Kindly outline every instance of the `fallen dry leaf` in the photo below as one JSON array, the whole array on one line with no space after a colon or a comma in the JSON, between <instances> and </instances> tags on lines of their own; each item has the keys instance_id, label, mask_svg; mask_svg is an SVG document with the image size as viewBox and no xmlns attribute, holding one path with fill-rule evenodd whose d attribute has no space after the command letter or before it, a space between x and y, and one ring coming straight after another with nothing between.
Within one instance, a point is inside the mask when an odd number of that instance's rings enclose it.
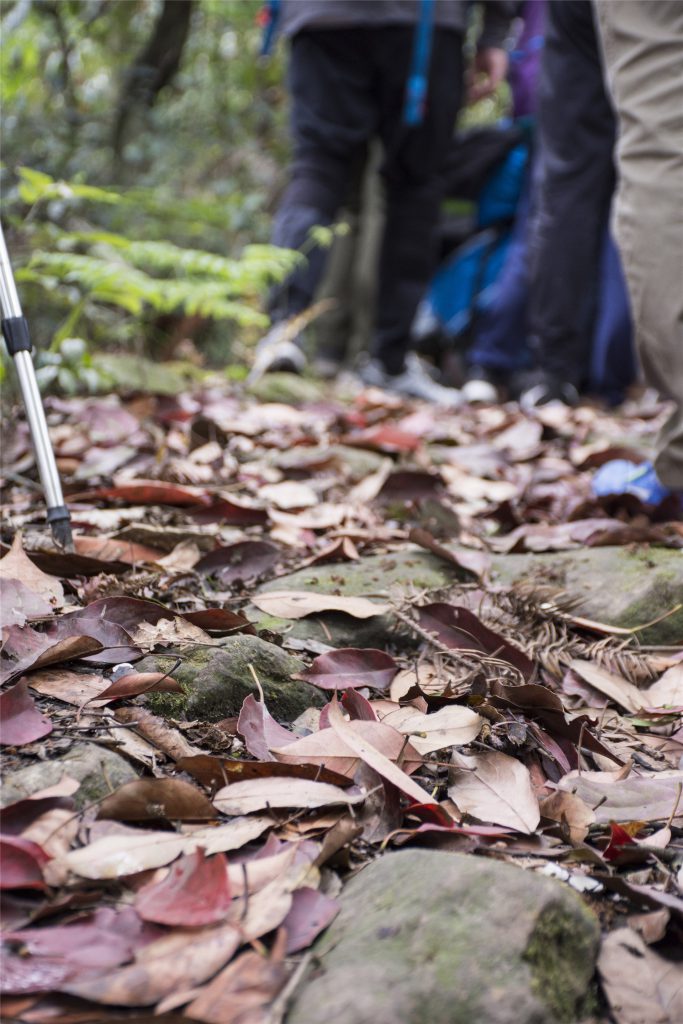
<instances>
[{"instance_id":1,"label":"fallen dry leaf","mask_svg":"<svg viewBox=\"0 0 683 1024\"><path fill-rule=\"evenodd\" d=\"M97 818L124 821L139 821L163 818L175 821L196 821L216 818L215 811L207 797L195 786L180 779L162 778L160 779L139 779L122 785L100 803Z\"/></svg>"},{"instance_id":2,"label":"fallen dry leaf","mask_svg":"<svg viewBox=\"0 0 683 1024\"><path fill-rule=\"evenodd\" d=\"M598 961L598 969L610 1007L618 1024L678 1024L683 1018L683 979L679 963L675 960L668 960L648 948L639 934L629 928L620 928L606 936L603 941Z\"/></svg>"},{"instance_id":3,"label":"fallen dry leaf","mask_svg":"<svg viewBox=\"0 0 683 1024\"><path fill-rule=\"evenodd\" d=\"M377 603L361 597L348 597L299 591L270 591L253 596L252 603L263 612L280 618L298 619L313 614L333 611L342 612L355 618L364 619L387 613L391 607L387 604Z\"/></svg>"},{"instance_id":4,"label":"fallen dry leaf","mask_svg":"<svg viewBox=\"0 0 683 1024\"><path fill-rule=\"evenodd\" d=\"M166 878L158 882L153 882L138 890L135 900L135 909L142 919L163 925L185 927L196 927L217 923L227 916L232 897L225 854L221 853L206 857L203 849L199 847L190 853L184 854L172 865Z\"/></svg>"},{"instance_id":5,"label":"fallen dry leaf","mask_svg":"<svg viewBox=\"0 0 683 1024\"><path fill-rule=\"evenodd\" d=\"M82 877L93 879L113 879L166 865L184 853L189 853L201 846L207 855L237 849L259 837L273 823L269 817L239 818L214 828L202 828L185 835L159 831L142 831L137 835L113 835L104 837L66 855L60 860L70 870Z\"/></svg>"},{"instance_id":6,"label":"fallen dry leaf","mask_svg":"<svg viewBox=\"0 0 683 1024\"><path fill-rule=\"evenodd\" d=\"M58 579L43 572L28 558L23 547L21 533L16 533L10 551L0 561L0 577L4 580L13 580L18 581L32 593L44 599L52 609L62 607L64 600L64 590Z\"/></svg>"},{"instance_id":7,"label":"fallen dry leaf","mask_svg":"<svg viewBox=\"0 0 683 1024\"><path fill-rule=\"evenodd\" d=\"M52 721L37 710L33 697L28 693L28 685L26 681L21 681L14 686L0 694L0 745L19 746L34 742L50 734L53 728Z\"/></svg>"},{"instance_id":8,"label":"fallen dry leaf","mask_svg":"<svg viewBox=\"0 0 683 1024\"><path fill-rule=\"evenodd\" d=\"M292 778L261 778L232 783L218 791L213 800L215 807L222 813L229 815L249 814L261 810L284 807L313 808L338 804L353 804L361 802L365 798L365 793L342 788L325 783Z\"/></svg>"},{"instance_id":9,"label":"fallen dry leaf","mask_svg":"<svg viewBox=\"0 0 683 1024\"><path fill-rule=\"evenodd\" d=\"M462 812L470 814L482 821L510 827L530 835L539 824L540 810L527 768L515 758L499 752L487 752L479 755L467 756L458 753L453 755L453 766L448 794Z\"/></svg>"},{"instance_id":10,"label":"fallen dry leaf","mask_svg":"<svg viewBox=\"0 0 683 1024\"><path fill-rule=\"evenodd\" d=\"M461 706L454 705L445 707L431 714L423 714L407 706L382 718L384 724L390 725L404 735L410 736L411 745L423 756L433 751L452 746L466 745L476 739L483 725L483 718L472 710Z\"/></svg>"},{"instance_id":11,"label":"fallen dry leaf","mask_svg":"<svg viewBox=\"0 0 683 1024\"><path fill-rule=\"evenodd\" d=\"M384 690L388 687L398 670L398 665L391 656L380 650L372 649L341 648L316 657L310 668L295 677L309 682L323 689L329 690L350 687L367 687Z\"/></svg>"}]
</instances>

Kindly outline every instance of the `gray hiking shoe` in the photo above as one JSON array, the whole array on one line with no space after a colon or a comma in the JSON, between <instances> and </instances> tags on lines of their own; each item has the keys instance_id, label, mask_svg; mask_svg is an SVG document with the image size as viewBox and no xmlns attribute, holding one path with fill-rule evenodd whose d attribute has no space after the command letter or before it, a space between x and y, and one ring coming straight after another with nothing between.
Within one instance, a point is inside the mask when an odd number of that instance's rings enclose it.
<instances>
[{"instance_id":1,"label":"gray hiking shoe","mask_svg":"<svg viewBox=\"0 0 683 1024\"><path fill-rule=\"evenodd\" d=\"M301 336L290 319L275 324L258 344L253 365L248 377L248 383L252 383L260 379L264 374L274 372L286 372L298 374L302 373L306 365L306 356L297 343Z\"/></svg>"},{"instance_id":2,"label":"gray hiking shoe","mask_svg":"<svg viewBox=\"0 0 683 1024\"><path fill-rule=\"evenodd\" d=\"M361 368L360 377L366 385L377 387L403 396L420 399L448 408L458 408L463 400L459 390L438 384L431 376L418 356L411 352L406 356L405 369L398 375L388 374L378 360L371 359Z\"/></svg>"}]
</instances>

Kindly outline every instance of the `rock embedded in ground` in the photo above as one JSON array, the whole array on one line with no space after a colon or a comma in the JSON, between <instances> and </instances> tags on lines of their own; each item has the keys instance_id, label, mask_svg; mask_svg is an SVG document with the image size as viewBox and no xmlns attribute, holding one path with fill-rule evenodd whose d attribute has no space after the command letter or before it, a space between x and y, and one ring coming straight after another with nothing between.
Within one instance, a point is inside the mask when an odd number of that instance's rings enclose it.
<instances>
[{"instance_id":1,"label":"rock embedded in ground","mask_svg":"<svg viewBox=\"0 0 683 1024\"><path fill-rule=\"evenodd\" d=\"M170 714L184 712L188 718L211 722L238 715L244 700L250 693L259 698L258 678L269 712L279 721L291 722L310 706L321 706L327 701L321 690L291 677L304 669L304 663L278 646L255 636L240 634L226 638L216 647L198 647L183 653L181 664L173 672L174 677L186 691L187 695L181 706L168 709ZM148 657L136 667L140 671L168 671L168 658L158 659ZM163 701L168 695L150 695L150 707L159 713L165 712Z\"/></svg>"},{"instance_id":2,"label":"rock embedded in ground","mask_svg":"<svg viewBox=\"0 0 683 1024\"><path fill-rule=\"evenodd\" d=\"M314 948L313 966L294 999L286 1024L382 1024L557 1024L581 1020L591 1008L589 995L599 941L598 920L571 889L556 881L498 861L425 849L387 854L353 877L340 895L341 912Z\"/></svg>"},{"instance_id":3,"label":"rock embedded in ground","mask_svg":"<svg viewBox=\"0 0 683 1024\"><path fill-rule=\"evenodd\" d=\"M283 590L294 590L348 596L361 596L385 600L393 595L415 595L425 593L432 596L443 592L459 579L471 578L463 571L428 552L409 545L402 551L367 556L356 561L312 566L267 582L258 589L260 593ZM300 620L288 620L265 615L251 605L243 611L261 629L267 629L299 639L312 639L338 647L348 646L365 647L386 645L396 627L395 619L389 614L361 620L339 613L332 612L309 616Z\"/></svg>"},{"instance_id":4,"label":"rock embedded in ground","mask_svg":"<svg viewBox=\"0 0 683 1024\"><path fill-rule=\"evenodd\" d=\"M81 783L73 798L79 809L106 796L123 784L138 779L137 773L125 758L104 746L92 743L75 743L61 758L36 763L13 773L3 785L1 801L3 807L11 803L28 797L59 782L65 774Z\"/></svg>"},{"instance_id":5,"label":"rock embedded in ground","mask_svg":"<svg viewBox=\"0 0 683 1024\"><path fill-rule=\"evenodd\" d=\"M546 585L563 592L573 601L572 614L585 617L611 625L630 628L642 625L664 616L660 621L638 633L638 639L647 644L677 644L683 640L683 607L671 615L666 614L683 602L683 551L644 546L634 547L602 547L538 554L515 554L494 556L491 582L503 586L532 581L540 586Z\"/></svg>"}]
</instances>

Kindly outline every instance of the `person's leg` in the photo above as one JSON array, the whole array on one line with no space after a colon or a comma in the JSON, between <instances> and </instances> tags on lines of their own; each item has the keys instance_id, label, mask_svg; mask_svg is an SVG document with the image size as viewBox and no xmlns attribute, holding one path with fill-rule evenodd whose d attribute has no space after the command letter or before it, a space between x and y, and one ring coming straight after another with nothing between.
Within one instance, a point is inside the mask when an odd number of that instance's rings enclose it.
<instances>
[{"instance_id":1,"label":"person's leg","mask_svg":"<svg viewBox=\"0 0 683 1024\"><path fill-rule=\"evenodd\" d=\"M633 340L633 332L625 280L618 250L610 231L606 230L604 238L600 272L598 309L591 356L589 390L616 406L623 400L626 389L635 381L637 373Z\"/></svg>"},{"instance_id":2,"label":"person's leg","mask_svg":"<svg viewBox=\"0 0 683 1024\"><path fill-rule=\"evenodd\" d=\"M676 0L598 0L597 9L609 80L619 120L618 161L620 179L616 207L616 230L628 285L639 352L647 381L675 404L673 412L659 439L655 467L660 482L673 491L683 491L683 6Z\"/></svg>"},{"instance_id":3,"label":"person's leg","mask_svg":"<svg viewBox=\"0 0 683 1024\"><path fill-rule=\"evenodd\" d=\"M293 150L289 184L276 213L272 235L272 244L293 249L308 249L306 264L292 274L281 287L274 289L270 301L270 313L276 321L298 313L310 305L324 270L327 251L310 244L310 230L316 226L331 224L349 194L355 175L361 171L367 142L374 132L376 121L376 102L373 95L371 63L368 58L366 34L360 29L303 31L292 38L289 69Z\"/></svg>"},{"instance_id":4,"label":"person's leg","mask_svg":"<svg viewBox=\"0 0 683 1024\"><path fill-rule=\"evenodd\" d=\"M530 239L530 338L541 372L578 388L587 373L602 239L614 185L613 157L614 117L604 84L591 0L565 0L548 4L548 20L541 72L538 120L540 169Z\"/></svg>"},{"instance_id":5,"label":"person's leg","mask_svg":"<svg viewBox=\"0 0 683 1024\"><path fill-rule=\"evenodd\" d=\"M382 40L378 39L377 54L381 118L379 130L386 154L381 170L386 190L386 219L380 254L378 299L378 310L372 354L389 374L398 374L403 370L410 337L410 330L418 304L426 289L436 263L436 229L442 192L440 172L448 151L461 98L462 78L462 38L459 33L437 28L433 38L425 116L420 126L407 127L403 120L405 90L410 64L414 33L411 28L396 27L382 30Z\"/></svg>"}]
</instances>

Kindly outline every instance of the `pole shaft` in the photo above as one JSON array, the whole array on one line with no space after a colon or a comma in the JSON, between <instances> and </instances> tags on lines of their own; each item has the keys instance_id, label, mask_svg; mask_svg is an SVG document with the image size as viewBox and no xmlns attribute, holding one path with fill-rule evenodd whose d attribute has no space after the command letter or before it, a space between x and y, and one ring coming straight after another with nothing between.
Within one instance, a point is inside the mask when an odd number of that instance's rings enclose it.
<instances>
[{"instance_id":1,"label":"pole shaft","mask_svg":"<svg viewBox=\"0 0 683 1024\"><path fill-rule=\"evenodd\" d=\"M48 507L62 506L64 502L61 484L54 454L51 443L46 419L30 353L26 351L18 351L14 357L14 361L34 447L37 465Z\"/></svg>"},{"instance_id":2,"label":"pole shaft","mask_svg":"<svg viewBox=\"0 0 683 1024\"><path fill-rule=\"evenodd\" d=\"M1 223L0 225L0 303L4 318L22 317L22 310L15 284Z\"/></svg>"}]
</instances>

